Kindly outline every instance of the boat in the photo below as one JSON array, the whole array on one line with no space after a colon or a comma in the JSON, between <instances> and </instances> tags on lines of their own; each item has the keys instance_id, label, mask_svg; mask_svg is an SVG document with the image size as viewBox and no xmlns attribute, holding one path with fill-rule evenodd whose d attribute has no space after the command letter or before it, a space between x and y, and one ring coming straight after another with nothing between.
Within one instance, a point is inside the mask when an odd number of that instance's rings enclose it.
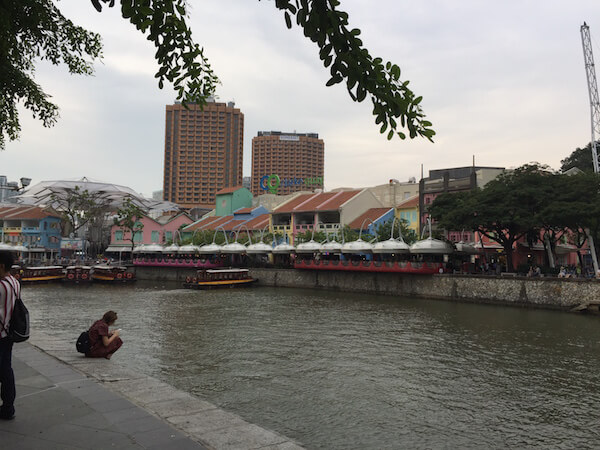
<instances>
[{"instance_id":1,"label":"boat","mask_svg":"<svg viewBox=\"0 0 600 450\"><path fill-rule=\"evenodd\" d=\"M112 283L123 283L132 282L136 280L133 272L127 271L126 267L119 266L99 265L92 266L92 272L91 276L93 281Z\"/></svg>"},{"instance_id":2,"label":"boat","mask_svg":"<svg viewBox=\"0 0 600 450\"><path fill-rule=\"evenodd\" d=\"M227 269L216 269L198 270L195 277L186 276L186 282L182 285L186 288L197 289L231 288L240 287L247 287L259 280L250 277L248 269L229 268Z\"/></svg>"},{"instance_id":3,"label":"boat","mask_svg":"<svg viewBox=\"0 0 600 450\"><path fill-rule=\"evenodd\" d=\"M75 284L80 284L91 283L92 279L91 275L92 267L90 266L68 266L65 270L65 276L62 281L66 283Z\"/></svg>"},{"instance_id":4,"label":"boat","mask_svg":"<svg viewBox=\"0 0 600 450\"><path fill-rule=\"evenodd\" d=\"M13 266L11 271L15 277L23 283L27 284L30 283L44 283L60 281L65 277L63 266L50 266L28 267L22 268L19 266Z\"/></svg>"}]
</instances>

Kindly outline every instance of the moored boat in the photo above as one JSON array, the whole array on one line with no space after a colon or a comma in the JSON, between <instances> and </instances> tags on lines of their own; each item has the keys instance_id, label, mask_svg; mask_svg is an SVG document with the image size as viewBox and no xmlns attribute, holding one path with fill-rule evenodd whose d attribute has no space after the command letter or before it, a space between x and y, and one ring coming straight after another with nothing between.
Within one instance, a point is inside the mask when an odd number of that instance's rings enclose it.
<instances>
[{"instance_id":1,"label":"moored boat","mask_svg":"<svg viewBox=\"0 0 600 450\"><path fill-rule=\"evenodd\" d=\"M112 283L123 283L132 282L136 280L133 272L127 271L126 267L119 266L99 265L92 266L92 272L91 276L93 281Z\"/></svg>"},{"instance_id":2,"label":"moored boat","mask_svg":"<svg viewBox=\"0 0 600 450\"><path fill-rule=\"evenodd\" d=\"M230 268L226 269L218 269L198 270L196 277L187 277L183 285L185 288L200 289L230 288L241 287L246 287L259 280L250 277L248 269Z\"/></svg>"},{"instance_id":3,"label":"moored boat","mask_svg":"<svg viewBox=\"0 0 600 450\"><path fill-rule=\"evenodd\" d=\"M18 266L13 266L12 271L13 275L23 283L44 283L60 281L65 277L63 266L50 266L28 267L22 268Z\"/></svg>"},{"instance_id":4,"label":"moored boat","mask_svg":"<svg viewBox=\"0 0 600 450\"><path fill-rule=\"evenodd\" d=\"M90 283L92 280L91 275L92 267L88 266L68 266L65 270L65 276L62 281L66 283L75 284L81 284Z\"/></svg>"}]
</instances>

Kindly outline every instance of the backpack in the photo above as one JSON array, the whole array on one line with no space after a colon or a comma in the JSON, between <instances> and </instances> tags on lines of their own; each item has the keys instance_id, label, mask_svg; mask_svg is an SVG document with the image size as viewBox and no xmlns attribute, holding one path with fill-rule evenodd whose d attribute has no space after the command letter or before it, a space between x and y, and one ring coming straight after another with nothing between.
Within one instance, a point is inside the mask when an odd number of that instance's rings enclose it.
<instances>
[{"instance_id":1,"label":"backpack","mask_svg":"<svg viewBox=\"0 0 600 450\"><path fill-rule=\"evenodd\" d=\"M26 341L30 337L29 313L22 300L20 295L16 298L8 328L3 324L4 329L8 332L8 336L12 342L17 343ZM12 288L16 296L16 292L10 283L7 284Z\"/></svg>"},{"instance_id":2,"label":"backpack","mask_svg":"<svg viewBox=\"0 0 600 450\"><path fill-rule=\"evenodd\" d=\"M83 353L85 354L89 353L91 346L90 340L89 333L88 331L85 331L81 333L76 342L76 348L79 353Z\"/></svg>"}]
</instances>

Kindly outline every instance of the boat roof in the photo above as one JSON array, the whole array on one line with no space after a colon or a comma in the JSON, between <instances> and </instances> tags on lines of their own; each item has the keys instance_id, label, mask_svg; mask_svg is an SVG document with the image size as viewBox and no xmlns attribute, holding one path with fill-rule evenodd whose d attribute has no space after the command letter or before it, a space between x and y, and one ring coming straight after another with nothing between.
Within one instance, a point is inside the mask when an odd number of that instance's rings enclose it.
<instances>
[{"instance_id":1,"label":"boat roof","mask_svg":"<svg viewBox=\"0 0 600 450\"><path fill-rule=\"evenodd\" d=\"M66 267L67 270L71 269L83 269L87 270L91 269L91 266L70 266Z\"/></svg>"},{"instance_id":2,"label":"boat roof","mask_svg":"<svg viewBox=\"0 0 600 450\"><path fill-rule=\"evenodd\" d=\"M123 266L118 266L98 265L95 265L91 268L95 269L106 270L120 269L118 270L127 270L127 268Z\"/></svg>"},{"instance_id":3,"label":"boat roof","mask_svg":"<svg viewBox=\"0 0 600 450\"><path fill-rule=\"evenodd\" d=\"M37 267L25 267L26 270L42 270L57 269L61 269L62 271L63 267L61 266L39 266Z\"/></svg>"}]
</instances>

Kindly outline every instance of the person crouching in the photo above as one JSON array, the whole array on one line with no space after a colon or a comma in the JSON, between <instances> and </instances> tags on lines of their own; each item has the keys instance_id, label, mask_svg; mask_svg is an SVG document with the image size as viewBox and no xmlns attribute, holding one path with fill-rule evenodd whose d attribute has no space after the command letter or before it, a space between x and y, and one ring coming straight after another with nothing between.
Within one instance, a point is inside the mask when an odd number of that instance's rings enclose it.
<instances>
[{"instance_id":1,"label":"person crouching","mask_svg":"<svg viewBox=\"0 0 600 450\"><path fill-rule=\"evenodd\" d=\"M89 329L90 345L90 351L86 353L86 357L103 357L109 360L115 352L121 347L123 343L119 336L119 330L109 331L109 326L112 326L118 318L116 312L112 311L108 311L103 316L103 318L95 322Z\"/></svg>"}]
</instances>

